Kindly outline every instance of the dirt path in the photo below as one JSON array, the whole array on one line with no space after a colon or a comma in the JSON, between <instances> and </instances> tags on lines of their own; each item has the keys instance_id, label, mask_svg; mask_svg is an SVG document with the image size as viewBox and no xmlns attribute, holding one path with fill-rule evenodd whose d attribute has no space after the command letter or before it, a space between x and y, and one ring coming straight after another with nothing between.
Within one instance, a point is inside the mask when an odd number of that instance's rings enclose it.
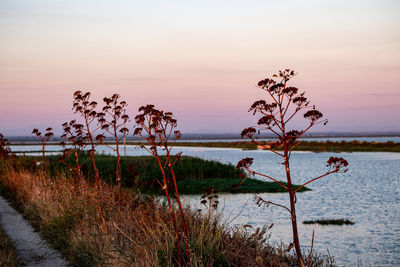
<instances>
[{"instance_id":1,"label":"dirt path","mask_svg":"<svg viewBox=\"0 0 400 267\"><path fill-rule=\"evenodd\" d=\"M16 249L20 262L26 266L47 266L51 267L62 266L68 266L68 264L57 251L53 249L40 237L23 217L18 212L14 210L4 198L0 195L0 223L6 233L12 241Z\"/></svg>"}]
</instances>

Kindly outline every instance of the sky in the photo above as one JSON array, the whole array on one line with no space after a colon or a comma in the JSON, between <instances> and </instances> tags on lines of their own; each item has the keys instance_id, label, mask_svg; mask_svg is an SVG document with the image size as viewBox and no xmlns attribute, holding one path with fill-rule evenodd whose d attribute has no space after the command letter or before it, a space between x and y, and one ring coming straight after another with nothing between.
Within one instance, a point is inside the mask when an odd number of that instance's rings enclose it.
<instances>
[{"instance_id":1,"label":"sky","mask_svg":"<svg viewBox=\"0 0 400 267\"><path fill-rule=\"evenodd\" d=\"M313 131L326 132L400 131L400 0L367 0L345 1L245 0L162 1L44 0L0 0L0 131L5 135L30 135L33 128L54 127L59 134L63 122L73 119L72 96L75 90L90 91L94 100L100 102L105 97L117 93L128 102L128 114L133 118L137 113L138 107L147 104L154 104L161 109L173 112L183 133L240 133L243 128L254 125L257 118L248 113L249 106L256 100L269 98L256 85L259 80L270 77L280 69L290 68L299 73L289 84L302 90L330 122L325 126L316 126ZM291 126L300 129L305 125L300 115Z\"/></svg>"}]
</instances>

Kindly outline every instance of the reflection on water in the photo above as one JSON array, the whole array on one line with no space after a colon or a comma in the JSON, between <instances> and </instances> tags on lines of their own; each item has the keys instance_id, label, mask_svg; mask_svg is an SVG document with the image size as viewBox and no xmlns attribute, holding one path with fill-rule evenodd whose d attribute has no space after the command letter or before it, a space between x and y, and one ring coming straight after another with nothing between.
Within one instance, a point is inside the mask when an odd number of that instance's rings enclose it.
<instances>
[{"instance_id":1,"label":"reflection on water","mask_svg":"<svg viewBox=\"0 0 400 267\"><path fill-rule=\"evenodd\" d=\"M400 266L400 153L384 153L372 152L350 153L325 153L293 152L292 157L291 169L293 173L294 183L300 184L325 172L326 160L331 156L340 156L346 159L350 165L349 171L344 174L335 174L310 184L312 191L298 193L297 210L299 223L300 238L304 248L309 249L312 231L315 230L315 238L314 249L322 253L329 253L335 257L338 263L354 267L360 259L364 266ZM266 224L274 223L271 233L271 242L284 242L289 243L291 239L291 229L288 213L278 207L260 208L255 205L252 194L221 194L220 199L220 209L225 219L231 226L246 224L250 224L256 227L261 227ZM266 173L271 176L283 179L285 174L278 157L267 151L260 151L214 148L188 148L180 147L174 151L182 151L184 155L193 156L234 164L244 157L254 157L253 169ZM302 225L303 220L327 218L337 219L342 218L354 221L356 225L332 226ZM279 193L273 194L262 194L262 198L283 204L288 204L287 194ZM194 207L199 207L200 196L183 196L182 199ZM147 155L147 152L133 146L127 146L127 155ZM19 146L11 149L20 150L40 150L40 146ZM112 153L108 148L98 147L98 153ZM47 150L57 150L58 146L48 146Z\"/></svg>"}]
</instances>

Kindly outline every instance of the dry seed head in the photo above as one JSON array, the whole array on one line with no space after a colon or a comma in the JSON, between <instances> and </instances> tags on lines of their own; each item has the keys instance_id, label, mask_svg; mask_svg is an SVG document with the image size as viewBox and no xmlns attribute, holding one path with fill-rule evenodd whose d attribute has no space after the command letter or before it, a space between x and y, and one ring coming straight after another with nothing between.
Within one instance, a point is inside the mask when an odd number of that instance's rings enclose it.
<instances>
[{"instance_id":1,"label":"dry seed head","mask_svg":"<svg viewBox=\"0 0 400 267\"><path fill-rule=\"evenodd\" d=\"M250 138L254 136L256 132L256 129L254 127L251 127L244 129L241 134L242 139L245 135L246 136Z\"/></svg>"},{"instance_id":2,"label":"dry seed head","mask_svg":"<svg viewBox=\"0 0 400 267\"><path fill-rule=\"evenodd\" d=\"M125 135L127 135L129 133L129 129L125 127L121 129L120 130L119 132Z\"/></svg>"},{"instance_id":3,"label":"dry seed head","mask_svg":"<svg viewBox=\"0 0 400 267\"><path fill-rule=\"evenodd\" d=\"M308 111L304 114L304 118L309 119L310 119L312 123L313 123L323 117L323 114L317 110L313 109Z\"/></svg>"},{"instance_id":4,"label":"dry seed head","mask_svg":"<svg viewBox=\"0 0 400 267\"><path fill-rule=\"evenodd\" d=\"M246 168L246 169L250 167L253 163L253 158L245 158L241 160L238 163L236 167L237 169Z\"/></svg>"},{"instance_id":5,"label":"dry seed head","mask_svg":"<svg viewBox=\"0 0 400 267\"><path fill-rule=\"evenodd\" d=\"M298 89L299 88L293 87L288 87L284 89L283 90L282 92L290 97L294 96L296 93L297 95Z\"/></svg>"}]
</instances>

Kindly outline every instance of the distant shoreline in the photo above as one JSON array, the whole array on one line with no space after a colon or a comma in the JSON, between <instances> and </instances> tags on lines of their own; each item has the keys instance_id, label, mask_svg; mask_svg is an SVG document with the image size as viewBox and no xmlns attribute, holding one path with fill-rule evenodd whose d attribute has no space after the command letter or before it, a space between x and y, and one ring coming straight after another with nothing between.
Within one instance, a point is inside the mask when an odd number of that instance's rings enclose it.
<instances>
[{"instance_id":1,"label":"distant shoreline","mask_svg":"<svg viewBox=\"0 0 400 267\"><path fill-rule=\"evenodd\" d=\"M375 142L359 141L311 141L301 142L292 150L297 151L324 152L400 152L400 143L396 143L391 141L385 142ZM270 143L268 142L260 142L261 146L247 141L240 141L236 142L202 142L198 143L194 142L186 142L176 143L175 146L180 147L204 147L227 148L238 148L246 150L268 149L265 147L269 147ZM278 151L283 149L281 148L274 148L272 145L272 149L276 150Z\"/></svg>"},{"instance_id":2,"label":"distant shoreline","mask_svg":"<svg viewBox=\"0 0 400 267\"><path fill-rule=\"evenodd\" d=\"M326 152L400 152L400 142L386 141L388 142L372 142L356 140L350 141L331 141L307 141L301 142L295 147L294 151ZM200 147L223 148L233 148L247 150L267 149L264 146L270 147L271 142L265 141L260 141L261 146L253 143L250 141L230 141L220 142L216 141L204 142L184 142L184 141L175 143L174 146L179 147ZM30 146L39 145L39 143L22 143L18 144L12 144L15 146ZM42 152L38 150L22 151L16 150L16 153L33 153ZM138 145L143 142L127 142L126 145ZM48 145L58 145L58 143L48 143ZM274 148L272 143L272 148L279 151L281 148ZM47 152L57 152L52 150ZM106 144L112 145L112 142Z\"/></svg>"},{"instance_id":3,"label":"distant shoreline","mask_svg":"<svg viewBox=\"0 0 400 267\"><path fill-rule=\"evenodd\" d=\"M231 136L227 137L215 137L211 138L203 137L189 137L183 138L178 140L177 143L184 143L188 142L193 143L197 143L194 141L198 141L202 143L215 143L220 142L223 140L227 140L226 143L238 141L246 142L250 142L249 139ZM300 140L324 139L325 138L330 139L353 138L358 138L362 139L367 138L400 138L400 134L392 135L386 134L388 135L353 135L333 136L326 135L316 136L303 136ZM11 145L36 145L41 144L40 140L32 137L8 137ZM128 137L126 142L130 144L138 144L143 142L143 139ZM276 137L272 136L267 136L265 137L255 137L256 141L261 141L277 139ZM57 145L63 140L57 137L47 143L49 145ZM113 139L106 138L105 141L108 144L112 144L114 143ZM203 142L207 140L209 142Z\"/></svg>"},{"instance_id":4,"label":"distant shoreline","mask_svg":"<svg viewBox=\"0 0 400 267\"><path fill-rule=\"evenodd\" d=\"M400 138L400 132L369 133L347 133L313 133L306 135L302 136L301 140L307 139L307 140L311 139L332 138L332 139L339 138ZM178 141L181 142L189 141L191 142L196 140L201 141L209 140L213 142L215 141L228 140L239 140L246 141L246 139L241 139L240 134L205 134L182 134L182 138ZM18 145L22 144L24 145L41 143L36 137L32 136L4 136L14 145ZM262 134L255 136L255 139L260 140L273 139L277 137L273 135L264 135ZM131 143L134 142L141 142L144 140L138 137L128 136L126 141ZM58 142L63 141L60 137L53 137L50 143L54 144L58 144ZM113 138L106 137L105 141L113 142Z\"/></svg>"}]
</instances>

